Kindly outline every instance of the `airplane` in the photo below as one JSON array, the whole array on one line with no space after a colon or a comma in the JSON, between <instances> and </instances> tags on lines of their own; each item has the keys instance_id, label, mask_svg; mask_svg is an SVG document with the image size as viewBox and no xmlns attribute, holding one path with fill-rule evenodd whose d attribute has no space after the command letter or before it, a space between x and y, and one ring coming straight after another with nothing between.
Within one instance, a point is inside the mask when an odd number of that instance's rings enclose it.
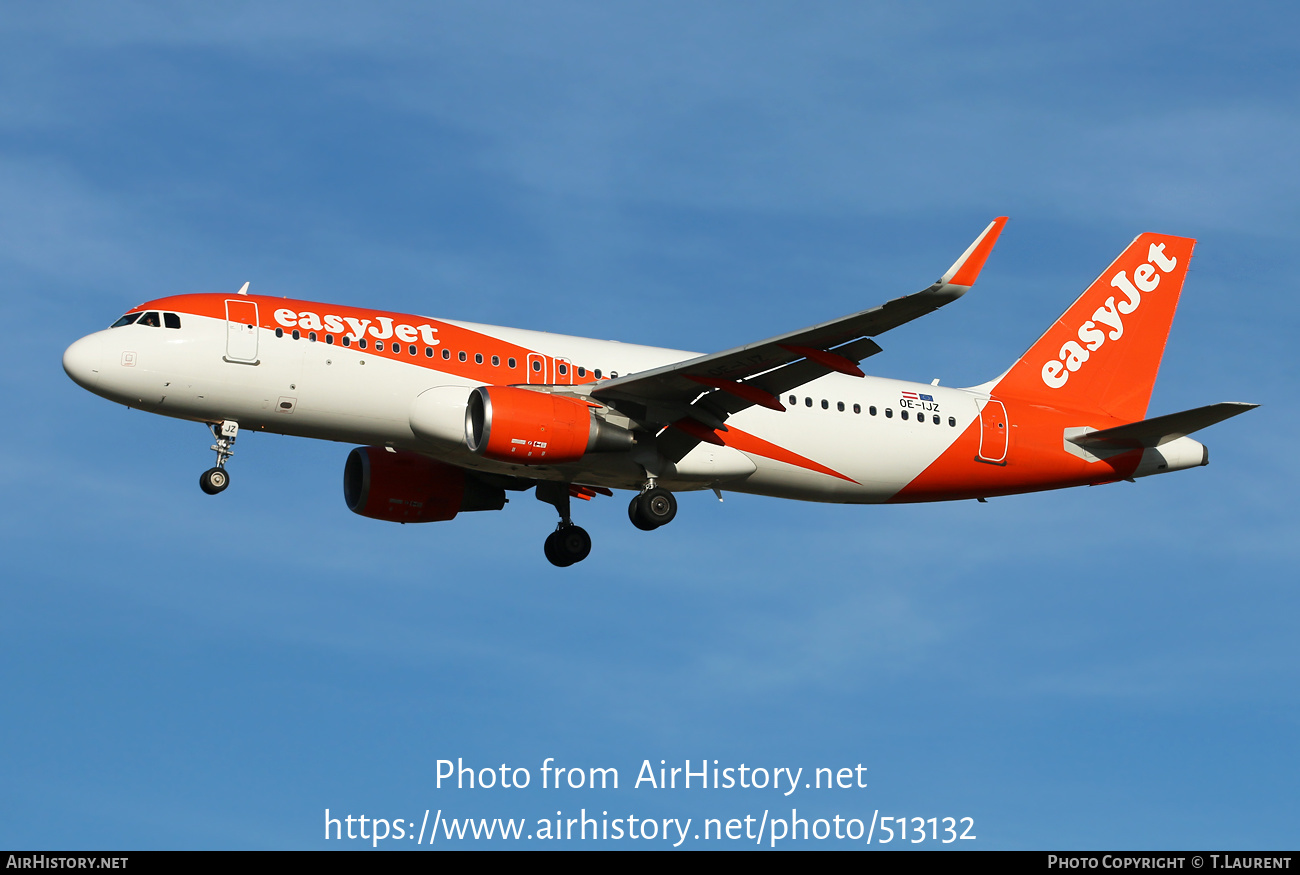
<instances>
[{"instance_id":1,"label":"airplane","mask_svg":"<svg viewBox=\"0 0 1300 875\"><path fill-rule=\"evenodd\" d=\"M216 463L199 478L203 492L218 495L231 482L226 465L239 434L260 431L358 444L344 463L344 502L357 515L400 523L448 521L461 512L501 510L509 492L531 489L561 517L544 544L546 559L560 568L580 562L591 552L591 538L571 518L571 501L631 489L630 522L646 532L667 525L677 514L676 492L711 489L820 502L863 504L974 499L1139 478L1208 464L1208 449L1187 435L1258 406L1231 401L1146 419L1148 404L1195 242L1189 238L1141 233L1008 370L986 384L957 388L866 376L858 364L881 350L874 337L955 301L973 286L1007 220L1000 216L927 288L854 314L713 354L695 353L369 309L249 294L248 282L236 294L183 294L152 300L131 309L108 328L77 340L63 354L63 369L80 387L128 407L206 424L213 433Z\"/></svg>"}]
</instances>

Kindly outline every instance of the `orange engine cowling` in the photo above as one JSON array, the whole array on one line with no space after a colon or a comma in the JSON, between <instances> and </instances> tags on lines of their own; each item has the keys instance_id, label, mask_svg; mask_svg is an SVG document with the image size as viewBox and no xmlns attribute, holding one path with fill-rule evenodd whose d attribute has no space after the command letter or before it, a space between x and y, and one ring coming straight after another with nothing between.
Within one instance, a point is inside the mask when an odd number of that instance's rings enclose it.
<instances>
[{"instance_id":1,"label":"orange engine cowling","mask_svg":"<svg viewBox=\"0 0 1300 875\"><path fill-rule=\"evenodd\" d=\"M344 472L344 491L346 504L353 512L370 518L403 523L443 521L453 519L459 511L500 510L505 504L504 490L485 484L460 468L433 460L417 453L402 451L390 452L383 447L357 447L349 453Z\"/></svg>"},{"instance_id":2,"label":"orange engine cowling","mask_svg":"<svg viewBox=\"0 0 1300 875\"><path fill-rule=\"evenodd\" d=\"M577 398L504 386L479 386L470 395L466 417L466 441L470 450L489 459L528 465L558 464L575 461L589 452L628 450L635 444L632 433L597 416L592 406Z\"/></svg>"}]
</instances>

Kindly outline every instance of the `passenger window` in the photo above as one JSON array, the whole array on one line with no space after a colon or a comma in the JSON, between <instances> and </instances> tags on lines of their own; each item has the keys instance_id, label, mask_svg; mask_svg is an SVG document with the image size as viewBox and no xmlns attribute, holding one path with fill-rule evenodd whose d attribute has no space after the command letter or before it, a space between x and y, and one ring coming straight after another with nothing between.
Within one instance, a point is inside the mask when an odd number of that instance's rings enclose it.
<instances>
[{"instance_id":1,"label":"passenger window","mask_svg":"<svg viewBox=\"0 0 1300 875\"><path fill-rule=\"evenodd\" d=\"M839 412L845 412L845 406L844 402L840 401L841 402L837 402L837 408Z\"/></svg>"},{"instance_id":2,"label":"passenger window","mask_svg":"<svg viewBox=\"0 0 1300 875\"><path fill-rule=\"evenodd\" d=\"M325 334L325 341L327 345L334 345L334 338L332 334Z\"/></svg>"},{"instance_id":3,"label":"passenger window","mask_svg":"<svg viewBox=\"0 0 1300 875\"><path fill-rule=\"evenodd\" d=\"M568 375L568 368L566 364L560 363L558 366L558 371L560 375Z\"/></svg>"},{"instance_id":4,"label":"passenger window","mask_svg":"<svg viewBox=\"0 0 1300 875\"><path fill-rule=\"evenodd\" d=\"M861 408L860 404L855 403L853 406L853 411L856 415L861 413Z\"/></svg>"},{"instance_id":5,"label":"passenger window","mask_svg":"<svg viewBox=\"0 0 1300 875\"><path fill-rule=\"evenodd\" d=\"M367 349L368 343L367 338L361 338L358 342L358 347L363 350Z\"/></svg>"},{"instance_id":6,"label":"passenger window","mask_svg":"<svg viewBox=\"0 0 1300 875\"><path fill-rule=\"evenodd\" d=\"M877 416L877 408L874 406L869 406L869 415L873 416Z\"/></svg>"},{"instance_id":7,"label":"passenger window","mask_svg":"<svg viewBox=\"0 0 1300 875\"><path fill-rule=\"evenodd\" d=\"M812 406L812 401L811 397L805 396L805 406L811 408Z\"/></svg>"},{"instance_id":8,"label":"passenger window","mask_svg":"<svg viewBox=\"0 0 1300 875\"><path fill-rule=\"evenodd\" d=\"M442 351L442 359L449 360L451 356L450 350L445 347Z\"/></svg>"},{"instance_id":9,"label":"passenger window","mask_svg":"<svg viewBox=\"0 0 1300 875\"><path fill-rule=\"evenodd\" d=\"M316 332L312 331L313 332L309 332L308 338L310 342L317 342L317 336Z\"/></svg>"},{"instance_id":10,"label":"passenger window","mask_svg":"<svg viewBox=\"0 0 1300 875\"><path fill-rule=\"evenodd\" d=\"M541 372L541 365L540 361L535 360L531 363L531 367L534 372Z\"/></svg>"},{"instance_id":11,"label":"passenger window","mask_svg":"<svg viewBox=\"0 0 1300 875\"><path fill-rule=\"evenodd\" d=\"M140 325L145 325L151 327L161 327L159 313L155 311L150 311L142 315L138 323Z\"/></svg>"},{"instance_id":12,"label":"passenger window","mask_svg":"<svg viewBox=\"0 0 1300 875\"><path fill-rule=\"evenodd\" d=\"M284 331L282 327L277 327L275 331L276 338L282 338L284 335Z\"/></svg>"},{"instance_id":13,"label":"passenger window","mask_svg":"<svg viewBox=\"0 0 1300 875\"><path fill-rule=\"evenodd\" d=\"M942 424L941 423L940 417L938 415L934 415L933 418L933 424L938 425Z\"/></svg>"},{"instance_id":14,"label":"passenger window","mask_svg":"<svg viewBox=\"0 0 1300 875\"><path fill-rule=\"evenodd\" d=\"M789 398L789 404L797 406L798 401L797 396L791 395Z\"/></svg>"},{"instance_id":15,"label":"passenger window","mask_svg":"<svg viewBox=\"0 0 1300 875\"><path fill-rule=\"evenodd\" d=\"M507 360L507 364L509 368L514 369L517 365L517 360L512 357Z\"/></svg>"},{"instance_id":16,"label":"passenger window","mask_svg":"<svg viewBox=\"0 0 1300 875\"><path fill-rule=\"evenodd\" d=\"M383 351L385 348L385 343L381 340L376 340L375 345L375 351Z\"/></svg>"},{"instance_id":17,"label":"passenger window","mask_svg":"<svg viewBox=\"0 0 1300 875\"><path fill-rule=\"evenodd\" d=\"M886 418L892 418L893 414L892 409L886 408L884 412Z\"/></svg>"},{"instance_id":18,"label":"passenger window","mask_svg":"<svg viewBox=\"0 0 1300 875\"><path fill-rule=\"evenodd\" d=\"M500 357L496 355L492 355L491 362L494 367L500 366Z\"/></svg>"},{"instance_id":19,"label":"passenger window","mask_svg":"<svg viewBox=\"0 0 1300 875\"><path fill-rule=\"evenodd\" d=\"M131 324L137 321L141 314L139 313L135 313L131 314L127 314L121 317L110 326L110 328L120 327Z\"/></svg>"},{"instance_id":20,"label":"passenger window","mask_svg":"<svg viewBox=\"0 0 1300 875\"><path fill-rule=\"evenodd\" d=\"M900 415L903 420L909 420L909 412L905 409L900 411Z\"/></svg>"},{"instance_id":21,"label":"passenger window","mask_svg":"<svg viewBox=\"0 0 1300 875\"><path fill-rule=\"evenodd\" d=\"M178 314L169 312L163 314L164 322L164 327L171 329L179 329L181 326L181 322Z\"/></svg>"},{"instance_id":22,"label":"passenger window","mask_svg":"<svg viewBox=\"0 0 1300 875\"><path fill-rule=\"evenodd\" d=\"M300 331L297 329L292 330L292 337L295 341L301 338Z\"/></svg>"},{"instance_id":23,"label":"passenger window","mask_svg":"<svg viewBox=\"0 0 1300 875\"><path fill-rule=\"evenodd\" d=\"M476 364L483 364L484 359L482 353L475 353L475 360Z\"/></svg>"},{"instance_id":24,"label":"passenger window","mask_svg":"<svg viewBox=\"0 0 1300 875\"><path fill-rule=\"evenodd\" d=\"M434 352L432 347L425 347L425 353L426 357L432 358L434 356Z\"/></svg>"},{"instance_id":25,"label":"passenger window","mask_svg":"<svg viewBox=\"0 0 1300 875\"><path fill-rule=\"evenodd\" d=\"M350 347L351 343L351 338L347 335L342 336L342 345L346 347Z\"/></svg>"},{"instance_id":26,"label":"passenger window","mask_svg":"<svg viewBox=\"0 0 1300 875\"><path fill-rule=\"evenodd\" d=\"M585 367L577 367L577 377L582 378L586 376L586 371Z\"/></svg>"},{"instance_id":27,"label":"passenger window","mask_svg":"<svg viewBox=\"0 0 1300 875\"><path fill-rule=\"evenodd\" d=\"M600 369L596 369L594 372L594 375L597 380L601 379L602 373Z\"/></svg>"},{"instance_id":28,"label":"passenger window","mask_svg":"<svg viewBox=\"0 0 1300 875\"><path fill-rule=\"evenodd\" d=\"M464 351L458 351L458 360L461 362L467 362L467 353Z\"/></svg>"},{"instance_id":29,"label":"passenger window","mask_svg":"<svg viewBox=\"0 0 1300 875\"><path fill-rule=\"evenodd\" d=\"M948 421L951 428L956 426L956 422L955 417L950 416Z\"/></svg>"}]
</instances>

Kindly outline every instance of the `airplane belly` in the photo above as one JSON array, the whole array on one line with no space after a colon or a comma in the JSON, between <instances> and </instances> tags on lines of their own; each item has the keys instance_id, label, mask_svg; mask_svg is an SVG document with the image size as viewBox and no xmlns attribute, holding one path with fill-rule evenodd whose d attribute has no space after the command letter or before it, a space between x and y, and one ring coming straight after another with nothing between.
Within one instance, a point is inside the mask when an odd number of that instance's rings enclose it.
<instances>
[{"instance_id":1,"label":"airplane belly","mask_svg":"<svg viewBox=\"0 0 1300 875\"><path fill-rule=\"evenodd\" d=\"M749 477L758 469L753 459L738 450L724 446L701 443L673 466L673 473L664 475L663 480L675 482L679 480L691 483L728 483Z\"/></svg>"}]
</instances>

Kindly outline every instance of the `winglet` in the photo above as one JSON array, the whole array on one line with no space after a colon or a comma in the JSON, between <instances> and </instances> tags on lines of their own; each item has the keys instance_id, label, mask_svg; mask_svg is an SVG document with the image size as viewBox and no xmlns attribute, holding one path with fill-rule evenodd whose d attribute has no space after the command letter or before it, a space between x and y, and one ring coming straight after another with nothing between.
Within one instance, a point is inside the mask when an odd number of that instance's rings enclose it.
<instances>
[{"instance_id":1,"label":"winglet","mask_svg":"<svg viewBox=\"0 0 1300 875\"><path fill-rule=\"evenodd\" d=\"M941 278L941 283L969 287L974 284L1008 218L1004 216L994 219Z\"/></svg>"}]
</instances>

